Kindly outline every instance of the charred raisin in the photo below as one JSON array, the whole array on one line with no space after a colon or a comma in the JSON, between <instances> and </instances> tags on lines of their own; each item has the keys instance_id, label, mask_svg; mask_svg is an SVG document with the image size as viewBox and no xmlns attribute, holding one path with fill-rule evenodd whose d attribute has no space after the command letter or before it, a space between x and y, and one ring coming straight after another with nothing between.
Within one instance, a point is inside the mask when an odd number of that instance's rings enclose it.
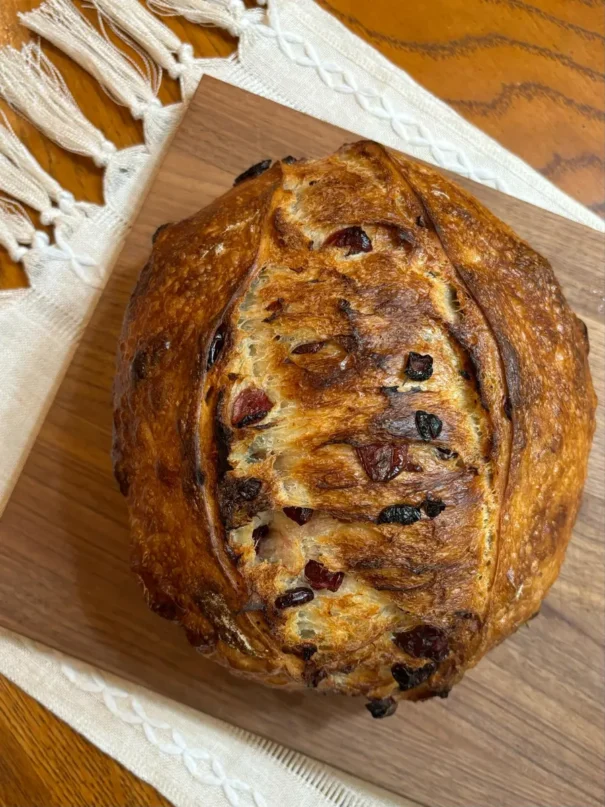
<instances>
[{"instance_id":1,"label":"charred raisin","mask_svg":"<svg viewBox=\"0 0 605 807\"><path fill-rule=\"evenodd\" d=\"M326 589L335 593L340 587L344 578L344 572L332 572L320 562L313 560L309 560L306 565L304 573L312 588L316 590L321 590Z\"/></svg>"},{"instance_id":2,"label":"charred raisin","mask_svg":"<svg viewBox=\"0 0 605 807\"><path fill-rule=\"evenodd\" d=\"M269 533L269 526L265 524L266 525L261 525L255 528L252 533L252 537L254 544L255 551L258 551L259 546L261 542Z\"/></svg>"},{"instance_id":3,"label":"charred raisin","mask_svg":"<svg viewBox=\"0 0 605 807\"><path fill-rule=\"evenodd\" d=\"M405 467L407 456L407 447L402 445L386 444L375 444L357 447L356 451L359 460L367 475L372 481L384 483L396 477Z\"/></svg>"},{"instance_id":4,"label":"charred raisin","mask_svg":"<svg viewBox=\"0 0 605 807\"><path fill-rule=\"evenodd\" d=\"M372 244L370 239L362 228L358 226L352 226L332 233L326 240L324 246L349 247L346 256L349 256L364 252L366 253L372 251Z\"/></svg>"},{"instance_id":5,"label":"charred raisin","mask_svg":"<svg viewBox=\"0 0 605 807\"><path fill-rule=\"evenodd\" d=\"M275 601L275 608L282 610L288 608L302 605L314 599L314 594L311 588L304 587L299 587L290 589L277 597Z\"/></svg>"},{"instance_id":6,"label":"charred raisin","mask_svg":"<svg viewBox=\"0 0 605 807\"><path fill-rule=\"evenodd\" d=\"M436 499L427 499L421 506L425 513L430 519L434 519L444 510L446 506L443 501Z\"/></svg>"},{"instance_id":7,"label":"charred raisin","mask_svg":"<svg viewBox=\"0 0 605 807\"><path fill-rule=\"evenodd\" d=\"M411 380L418 381L428 380L433 375L433 360L431 356L427 354L421 354L414 352L410 352L408 356L407 364L405 369L405 373Z\"/></svg>"},{"instance_id":8,"label":"charred raisin","mask_svg":"<svg viewBox=\"0 0 605 807\"><path fill-rule=\"evenodd\" d=\"M207 364L207 369L210 369L214 365L220 354L224 346L226 339L226 327L224 324L220 324L217 329L212 339L208 353Z\"/></svg>"},{"instance_id":9,"label":"charred raisin","mask_svg":"<svg viewBox=\"0 0 605 807\"><path fill-rule=\"evenodd\" d=\"M301 526L307 523L313 515L313 509L302 507L286 507L282 509L286 516Z\"/></svg>"},{"instance_id":10,"label":"charred raisin","mask_svg":"<svg viewBox=\"0 0 605 807\"><path fill-rule=\"evenodd\" d=\"M415 420L416 428L420 436L423 441L429 441L438 437L442 430L442 421L435 415L418 409L415 414Z\"/></svg>"},{"instance_id":11,"label":"charred raisin","mask_svg":"<svg viewBox=\"0 0 605 807\"><path fill-rule=\"evenodd\" d=\"M374 718L378 719L390 716L394 714L397 708L397 703L393 698L389 697L389 698L371 700L365 704L366 708Z\"/></svg>"},{"instance_id":12,"label":"charred raisin","mask_svg":"<svg viewBox=\"0 0 605 807\"><path fill-rule=\"evenodd\" d=\"M251 387L240 392L234 402L232 414L232 425L241 428L258 422L263 419L273 407L273 404L266 394L258 388Z\"/></svg>"},{"instance_id":13,"label":"charred raisin","mask_svg":"<svg viewBox=\"0 0 605 807\"><path fill-rule=\"evenodd\" d=\"M406 691L414 688L427 681L436 670L436 665L432 663L427 664L419 668L413 668L400 662L392 666L391 671L392 675L402 691Z\"/></svg>"},{"instance_id":14,"label":"charred raisin","mask_svg":"<svg viewBox=\"0 0 605 807\"><path fill-rule=\"evenodd\" d=\"M267 170L268 170L271 165L271 159L267 159L255 164L235 178L233 185L235 186L248 179L259 176Z\"/></svg>"},{"instance_id":15,"label":"charred raisin","mask_svg":"<svg viewBox=\"0 0 605 807\"><path fill-rule=\"evenodd\" d=\"M379 515L378 519L378 523L395 523L405 525L410 525L421 519L421 513L418 507L407 504L396 504L383 509Z\"/></svg>"},{"instance_id":16,"label":"charred raisin","mask_svg":"<svg viewBox=\"0 0 605 807\"><path fill-rule=\"evenodd\" d=\"M429 625L420 625L408 631L397 633L394 638L395 644L409 655L415 658L427 658L438 663L446 658L449 652L449 647L447 635L442 629Z\"/></svg>"},{"instance_id":17,"label":"charred raisin","mask_svg":"<svg viewBox=\"0 0 605 807\"><path fill-rule=\"evenodd\" d=\"M262 487L262 480L255 478L249 478L238 482L237 490L240 497L246 501L253 501L258 495Z\"/></svg>"}]
</instances>

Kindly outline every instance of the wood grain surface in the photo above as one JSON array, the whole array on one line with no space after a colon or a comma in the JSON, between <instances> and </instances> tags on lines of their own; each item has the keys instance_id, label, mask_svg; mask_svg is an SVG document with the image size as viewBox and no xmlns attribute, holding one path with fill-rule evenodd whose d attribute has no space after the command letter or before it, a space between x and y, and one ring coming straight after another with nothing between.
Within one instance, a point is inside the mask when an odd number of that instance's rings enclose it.
<instances>
[{"instance_id":1,"label":"wood grain surface","mask_svg":"<svg viewBox=\"0 0 605 807\"><path fill-rule=\"evenodd\" d=\"M603 432L599 431L583 508L563 572L539 618L491 653L444 702L407 706L387 721L371 721L359 701L277 692L235 679L195 654L177 628L148 612L127 568L128 540L125 505L112 480L109 456L111 432L110 396L115 347L124 309L135 279L149 252L151 235L158 225L193 213L230 186L233 177L250 164L268 156L326 154L352 135L210 79L205 79L163 163L55 401L0 525L0 623L222 718L361 776L427 807L497 804L502 807L579 805L593 807L601 803L603 768L603 541ZM603 387L603 325L598 310L604 251L603 239L595 232L468 181L460 181L551 260L572 304L589 326L597 387Z\"/></svg>"},{"instance_id":2,"label":"wood grain surface","mask_svg":"<svg viewBox=\"0 0 605 807\"><path fill-rule=\"evenodd\" d=\"M55 717L34 700L5 679L0 679L0 804L13 807L75 807L79 805L108 805L112 807L163 807L170 804L146 784L138 780L112 759L102 754L91 744Z\"/></svg>"},{"instance_id":3,"label":"wood grain surface","mask_svg":"<svg viewBox=\"0 0 605 807\"><path fill-rule=\"evenodd\" d=\"M325 8L440 98L594 211L605 216L605 16L603 0L440 0L416 3L381 0L317 0ZM45 45L85 114L119 146L130 145L141 140L141 129L126 110L113 103L94 80L53 46ZM68 154L39 134L28 122L8 113L17 131L44 167L50 170L77 198L101 202L101 173L89 160ZM164 20L202 56L226 55L235 49L237 41L221 30L193 25L176 16ZM40 0L0 0L0 43L18 45L30 35L17 22L17 13L37 6ZM26 284L25 276L0 248L0 289ZM178 100L178 84L164 76L160 97L164 102ZM93 19L93 12L84 8L84 13Z\"/></svg>"},{"instance_id":4,"label":"wood grain surface","mask_svg":"<svg viewBox=\"0 0 605 807\"><path fill-rule=\"evenodd\" d=\"M452 104L457 110L597 212L604 213L603 161L604 103L603 76L605 19L602 0L533 0L533 4L512 0L435 0L430 4L395 3L390 0L332 0L319 2L435 94ZM127 773L40 707L35 722L25 720L19 691L7 684L0 689L4 768L0 775L0 805L163 803L161 797ZM120 146L140 141L140 129L127 112L112 103L93 80L52 46L44 46L61 70L85 114ZM11 113L0 101L17 132L44 166L81 200L101 201L101 175L88 161L64 152L39 134L29 123ZM39 751L49 740L60 742L76 768L95 770L98 790L69 791L60 778L37 764ZM177 17L165 21L202 56L226 55L234 49L237 42L222 30L191 25ZM0 44L19 45L29 35L17 22L17 12L35 7L39 0L0 0ZM0 289L25 284L24 275L0 248ZM160 96L164 102L178 99L177 85L165 78ZM9 770L14 779L12 791L6 778ZM132 789L129 802L127 796L129 780ZM41 801L40 782L46 788Z\"/></svg>"}]
</instances>

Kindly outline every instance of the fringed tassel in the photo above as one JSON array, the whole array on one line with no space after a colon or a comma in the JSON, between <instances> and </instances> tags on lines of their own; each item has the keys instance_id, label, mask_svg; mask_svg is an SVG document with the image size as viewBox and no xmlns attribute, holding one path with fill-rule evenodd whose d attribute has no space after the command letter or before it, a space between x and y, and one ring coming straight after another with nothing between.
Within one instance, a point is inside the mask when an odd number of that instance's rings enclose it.
<instances>
[{"instance_id":1,"label":"fringed tassel","mask_svg":"<svg viewBox=\"0 0 605 807\"><path fill-rule=\"evenodd\" d=\"M165 25L152 14L137 0L122 0L118 3L113 0L88 0L90 7L95 7L100 16L109 19L115 32L117 27L123 31L142 48L174 79L179 79L183 99L188 100L193 94L202 77L206 61L194 58L192 45L184 43Z\"/></svg>"},{"instance_id":2,"label":"fringed tassel","mask_svg":"<svg viewBox=\"0 0 605 807\"><path fill-rule=\"evenodd\" d=\"M178 78L182 69L175 56L180 50L183 44L178 36L152 14L137 0L88 0L87 7L95 8L99 15L106 18L116 25L141 47L173 78Z\"/></svg>"},{"instance_id":3,"label":"fringed tassel","mask_svg":"<svg viewBox=\"0 0 605 807\"><path fill-rule=\"evenodd\" d=\"M59 183L43 169L15 134L3 113L0 113L0 119L4 124L0 123L0 191L7 193L40 212L42 223L46 225L58 223L62 218L72 216L78 209L73 195L68 191L63 189Z\"/></svg>"},{"instance_id":4,"label":"fringed tassel","mask_svg":"<svg viewBox=\"0 0 605 807\"><path fill-rule=\"evenodd\" d=\"M225 29L235 37L239 37L247 26L261 21L265 12L261 9L247 9L243 0L147 0L148 6L157 13L169 16L179 15L196 24L217 26Z\"/></svg>"},{"instance_id":5,"label":"fringed tassel","mask_svg":"<svg viewBox=\"0 0 605 807\"><path fill-rule=\"evenodd\" d=\"M46 0L40 7L30 12L18 14L26 27L44 37L62 50L94 77L116 102L129 108L135 119L140 119L162 107L157 95L162 72L144 54L140 54L147 68L144 72L135 61L116 48L107 38L99 33L68 0Z\"/></svg>"},{"instance_id":6,"label":"fringed tassel","mask_svg":"<svg viewBox=\"0 0 605 807\"><path fill-rule=\"evenodd\" d=\"M28 43L19 51L10 47L0 50L0 94L12 106L50 138L69 151L89 157L100 167L106 166L117 148L83 115L68 89L60 73L35 43Z\"/></svg>"},{"instance_id":7,"label":"fringed tassel","mask_svg":"<svg viewBox=\"0 0 605 807\"><path fill-rule=\"evenodd\" d=\"M16 262L21 262L27 254L31 246L48 246L49 242L47 234L42 231L37 231L21 205L5 197L0 197L0 244L4 246L12 260Z\"/></svg>"}]
</instances>

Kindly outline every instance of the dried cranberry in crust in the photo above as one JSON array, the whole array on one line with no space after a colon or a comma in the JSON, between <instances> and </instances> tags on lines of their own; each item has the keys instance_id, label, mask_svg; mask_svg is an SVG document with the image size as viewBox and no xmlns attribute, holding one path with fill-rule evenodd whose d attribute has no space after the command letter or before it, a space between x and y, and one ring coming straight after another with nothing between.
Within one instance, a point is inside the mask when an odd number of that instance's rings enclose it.
<instances>
[{"instance_id":1,"label":"dried cranberry in crust","mask_svg":"<svg viewBox=\"0 0 605 807\"><path fill-rule=\"evenodd\" d=\"M363 252L368 252L372 251L372 245L371 241L363 229L358 226L352 226L332 233L324 242L324 246L349 247L346 257Z\"/></svg>"},{"instance_id":2,"label":"dried cranberry in crust","mask_svg":"<svg viewBox=\"0 0 605 807\"><path fill-rule=\"evenodd\" d=\"M275 607L281 610L302 605L314 599L314 593L310 588L304 587L298 587L296 588L290 589L277 597L275 601Z\"/></svg>"},{"instance_id":3,"label":"dried cranberry in crust","mask_svg":"<svg viewBox=\"0 0 605 807\"><path fill-rule=\"evenodd\" d=\"M301 526L307 523L313 515L313 509L301 507L286 507L282 509L286 516Z\"/></svg>"},{"instance_id":4,"label":"dried cranberry in crust","mask_svg":"<svg viewBox=\"0 0 605 807\"><path fill-rule=\"evenodd\" d=\"M314 354L318 352L324 346L325 342L323 341L318 341L302 344L294 348L291 352L296 355L307 354Z\"/></svg>"},{"instance_id":5,"label":"dried cranberry in crust","mask_svg":"<svg viewBox=\"0 0 605 807\"><path fill-rule=\"evenodd\" d=\"M378 523L395 523L405 525L410 525L421 519L421 511L417 507L407 504L396 504L383 509L379 515L378 519Z\"/></svg>"},{"instance_id":6,"label":"dried cranberry in crust","mask_svg":"<svg viewBox=\"0 0 605 807\"><path fill-rule=\"evenodd\" d=\"M369 711L373 718L379 719L393 715L397 708L397 703L394 699L389 697L390 698L378 699L372 700L365 704L366 709Z\"/></svg>"},{"instance_id":7,"label":"dried cranberry in crust","mask_svg":"<svg viewBox=\"0 0 605 807\"><path fill-rule=\"evenodd\" d=\"M419 668L413 668L400 662L392 666L391 671L393 677L403 692L414 688L425 682L436 670L436 665L432 663L427 664Z\"/></svg>"},{"instance_id":8,"label":"dried cranberry in crust","mask_svg":"<svg viewBox=\"0 0 605 807\"><path fill-rule=\"evenodd\" d=\"M226 327L224 324L220 324L215 332L209 348L207 362L207 369L210 369L215 363L224 347L226 334Z\"/></svg>"},{"instance_id":9,"label":"dried cranberry in crust","mask_svg":"<svg viewBox=\"0 0 605 807\"><path fill-rule=\"evenodd\" d=\"M443 501L436 499L427 499L421 506L428 518L433 519L437 517L447 507Z\"/></svg>"},{"instance_id":10,"label":"dried cranberry in crust","mask_svg":"<svg viewBox=\"0 0 605 807\"><path fill-rule=\"evenodd\" d=\"M427 658L437 662L444 660L449 653L448 639L445 631L430 625L420 625L410 630L395 634L394 643L402 650L414 658Z\"/></svg>"},{"instance_id":11,"label":"dried cranberry in crust","mask_svg":"<svg viewBox=\"0 0 605 807\"><path fill-rule=\"evenodd\" d=\"M385 444L373 444L355 448L358 458L368 477L374 482L385 483L396 477L405 467L407 456L407 447L403 445Z\"/></svg>"},{"instance_id":12,"label":"dried cranberry in crust","mask_svg":"<svg viewBox=\"0 0 605 807\"><path fill-rule=\"evenodd\" d=\"M332 572L320 562L313 560L309 560L306 565L304 570L305 576L313 589L318 590L326 589L335 593L340 587L344 578L344 572Z\"/></svg>"},{"instance_id":13,"label":"dried cranberry in crust","mask_svg":"<svg viewBox=\"0 0 605 807\"><path fill-rule=\"evenodd\" d=\"M233 184L235 186L250 178L256 177L268 170L271 165L271 159L266 159L254 165L236 177Z\"/></svg>"},{"instance_id":14,"label":"dried cranberry in crust","mask_svg":"<svg viewBox=\"0 0 605 807\"><path fill-rule=\"evenodd\" d=\"M258 551L259 546L261 541L268 535L269 531L269 525L260 525L254 529L252 533L252 537L254 544L255 551Z\"/></svg>"},{"instance_id":15,"label":"dried cranberry in crust","mask_svg":"<svg viewBox=\"0 0 605 807\"><path fill-rule=\"evenodd\" d=\"M405 374L412 380L417 381L422 381L427 380L433 375L433 360L431 356L427 354L420 354L413 351L409 353L405 370Z\"/></svg>"},{"instance_id":16,"label":"dried cranberry in crust","mask_svg":"<svg viewBox=\"0 0 605 807\"><path fill-rule=\"evenodd\" d=\"M240 428L256 423L263 419L273 407L273 404L264 392L257 388L251 387L240 392L234 402L233 407L231 420L233 426Z\"/></svg>"},{"instance_id":17,"label":"dried cranberry in crust","mask_svg":"<svg viewBox=\"0 0 605 807\"><path fill-rule=\"evenodd\" d=\"M427 442L438 437L442 430L442 421L435 415L418 409L415 414L415 420L416 428L422 440Z\"/></svg>"}]
</instances>

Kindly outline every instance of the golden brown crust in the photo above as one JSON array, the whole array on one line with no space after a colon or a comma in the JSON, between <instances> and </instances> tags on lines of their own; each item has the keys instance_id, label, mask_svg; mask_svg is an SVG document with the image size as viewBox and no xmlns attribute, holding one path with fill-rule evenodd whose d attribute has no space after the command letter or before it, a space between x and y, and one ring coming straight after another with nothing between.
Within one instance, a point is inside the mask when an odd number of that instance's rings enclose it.
<instances>
[{"instance_id":1,"label":"golden brown crust","mask_svg":"<svg viewBox=\"0 0 605 807\"><path fill-rule=\"evenodd\" d=\"M132 561L152 609L182 624L195 647L236 671L271 684L366 695L375 701L393 696L417 699L446 692L485 652L534 614L559 571L579 504L594 425L595 404L582 325L567 306L548 263L466 193L439 174L369 142L359 142L321 160L281 164L245 181L192 219L162 229L130 303L121 340L115 389L115 471L129 504L133 537Z\"/></svg>"}]
</instances>

